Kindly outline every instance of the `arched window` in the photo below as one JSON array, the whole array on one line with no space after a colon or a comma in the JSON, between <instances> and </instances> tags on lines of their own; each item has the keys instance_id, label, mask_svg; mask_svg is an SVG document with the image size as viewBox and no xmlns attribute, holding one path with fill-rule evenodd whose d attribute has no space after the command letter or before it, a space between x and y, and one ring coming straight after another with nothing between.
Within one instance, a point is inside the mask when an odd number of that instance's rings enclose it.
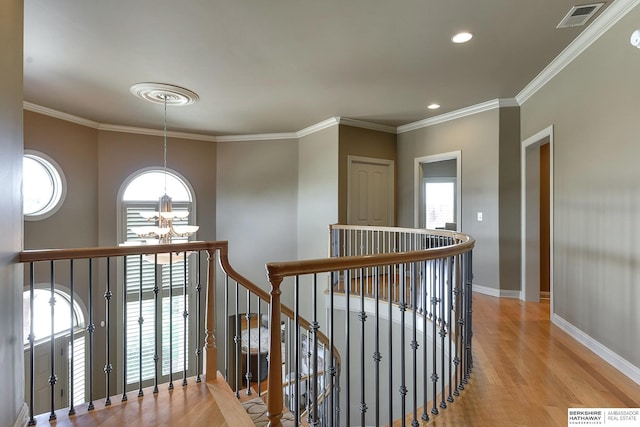
<instances>
[{"instance_id":1,"label":"arched window","mask_svg":"<svg viewBox=\"0 0 640 427\"><path fill-rule=\"evenodd\" d=\"M185 363L189 365L189 351L185 353L182 345L185 334L193 341L192 331L186 330L182 321L185 306L189 307L189 312L196 312L190 308L193 304L186 289L191 289L191 263L188 257L186 267L184 258L176 257L173 264L155 264L154 259L141 256L129 256L126 260L124 282L126 293L126 314L127 384L133 384L139 381L148 382L154 378L155 334L161 337L159 352L161 375L169 375L171 365L174 373L181 372ZM152 225L143 213L158 211L160 197L166 194L172 198L173 211L184 210L189 212L189 217L173 220L174 225L195 225L195 199L190 184L176 172L159 169L142 170L131 176L121 187L120 208L121 227L120 244L155 244L158 240L139 237L132 229ZM173 243L186 242L189 237L173 237ZM158 305L154 301L156 278L158 279ZM142 318L142 342L140 338L140 318ZM143 369L140 375L140 361ZM190 341L189 349L193 348Z\"/></svg>"},{"instance_id":2,"label":"arched window","mask_svg":"<svg viewBox=\"0 0 640 427\"><path fill-rule=\"evenodd\" d=\"M23 159L23 212L25 220L33 221L46 218L54 214L61 207L66 191L66 181L61 169L54 160L44 154L31 150L26 150Z\"/></svg>"},{"instance_id":3,"label":"arched window","mask_svg":"<svg viewBox=\"0 0 640 427\"><path fill-rule=\"evenodd\" d=\"M26 376L25 389L28 397L32 382L36 391L47 388L51 366L49 365L52 344L56 355L54 359L56 364L55 369L60 384L68 384L70 378L73 378L73 387L68 387L68 393L56 394L54 404L56 409L68 406L71 399L71 391L73 391L73 401L77 403L86 402L85 393L85 353L86 341L85 318L82 309L76 298L72 300L69 294L57 287L53 292L48 288L35 288L33 292L33 325L31 323L31 291L23 291L23 330L25 354L25 366L29 366L31 348L29 339L33 326L35 375L31 383ZM35 413L42 413L50 408L47 400L38 399L36 403ZM52 318L52 300L54 309Z\"/></svg>"}]
</instances>

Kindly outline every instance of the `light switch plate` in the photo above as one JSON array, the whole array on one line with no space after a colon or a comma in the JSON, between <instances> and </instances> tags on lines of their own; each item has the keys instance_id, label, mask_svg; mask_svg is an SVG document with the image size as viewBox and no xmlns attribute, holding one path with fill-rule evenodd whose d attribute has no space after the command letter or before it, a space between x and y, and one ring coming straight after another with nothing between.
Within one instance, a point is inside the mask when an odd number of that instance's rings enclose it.
<instances>
[{"instance_id":1,"label":"light switch plate","mask_svg":"<svg viewBox=\"0 0 640 427\"><path fill-rule=\"evenodd\" d=\"M483 221L483 212L477 212L477 221Z\"/></svg>"}]
</instances>

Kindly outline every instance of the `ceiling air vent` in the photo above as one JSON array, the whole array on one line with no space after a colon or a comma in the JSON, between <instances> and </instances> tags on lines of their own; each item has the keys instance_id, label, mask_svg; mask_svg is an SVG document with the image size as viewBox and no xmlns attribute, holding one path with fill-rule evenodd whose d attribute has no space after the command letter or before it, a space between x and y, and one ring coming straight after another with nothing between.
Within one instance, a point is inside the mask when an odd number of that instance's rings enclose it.
<instances>
[{"instance_id":1,"label":"ceiling air vent","mask_svg":"<svg viewBox=\"0 0 640 427\"><path fill-rule=\"evenodd\" d=\"M561 21L557 26L557 28L563 28L579 26L585 25L595 14L605 3L595 3L591 4L573 6L567 14Z\"/></svg>"}]
</instances>

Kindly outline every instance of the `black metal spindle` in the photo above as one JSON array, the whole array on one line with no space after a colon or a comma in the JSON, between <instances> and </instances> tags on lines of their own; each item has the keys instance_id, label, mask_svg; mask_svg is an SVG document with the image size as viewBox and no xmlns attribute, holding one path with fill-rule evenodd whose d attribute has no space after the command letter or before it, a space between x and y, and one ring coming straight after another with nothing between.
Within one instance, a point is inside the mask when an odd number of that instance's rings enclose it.
<instances>
[{"instance_id":1,"label":"black metal spindle","mask_svg":"<svg viewBox=\"0 0 640 427\"><path fill-rule=\"evenodd\" d=\"M88 306L89 321L87 326L87 330L89 343L89 393L88 412L94 409L93 395L94 389L93 385L94 369L94 334L95 330L94 317L93 294L93 259L90 257L88 268L89 272L88 283Z\"/></svg>"},{"instance_id":2,"label":"black metal spindle","mask_svg":"<svg viewBox=\"0 0 640 427\"><path fill-rule=\"evenodd\" d=\"M445 271L446 271L445 265L446 261L443 259L440 260L440 329L439 333L440 339L441 373L442 380L441 383L441 396L440 408L447 408L445 393L446 388L445 379L445 367L446 369L445 359L446 329L447 327L445 315L446 301L444 300L446 295L445 292L445 287L447 279Z\"/></svg>"},{"instance_id":3,"label":"black metal spindle","mask_svg":"<svg viewBox=\"0 0 640 427\"><path fill-rule=\"evenodd\" d=\"M258 330L258 358L260 358L263 351L262 344L262 314L261 310L262 302L258 296L257 301L258 309L257 307ZM260 360L258 360L257 367L257 391L258 397L261 396L261 384L262 380L261 369L261 365ZM290 345L291 341L291 337L289 336L288 344Z\"/></svg>"},{"instance_id":4,"label":"black metal spindle","mask_svg":"<svg viewBox=\"0 0 640 427\"><path fill-rule=\"evenodd\" d=\"M144 394L142 385L143 381L143 326L144 322L143 309L143 256L140 254L139 263L139 275L138 304L139 313L138 322L139 333L138 376L139 387L138 390L138 397L142 397ZM125 331L123 340L126 344L126 326L127 298L126 286L123 293L124 317L125 317L124 324ZM123 367L124 374L123 375L123 401L127 401L126 388L127 383L126 368L126 359L124 360ZM126 279L126 256L125 259L125 271L124 276ZM126 358L126 346L125 346L123 351Z\"/></svg>"},{"instance_id":5,"label":"black metal spindle","mask_svg":"<svg viewBox=\"0 0 640 427\"><path fill-rule=\"evenodd\" d=\"M411 346L412 350L413 369L412 373L413 381L412 387L413 393L413 415L412 426L417 427L419 424L417 418L418 409L417 404L418 392L417 394L418 386L417 381L418 377L417 360L417 353L419 346L417 339L417 306L416 302L418 297L417 284L418 284L417 277L417 266L415 262L411 264L411 281L412 303L413 308L412 313L413 325Z\"/></svg>"},{"instance_id":6,"label":"black metal spindle","mask_svg":"<svg viewBox=\"0 0 640 427\"><path fill-rule=\"evenodd\" d=\"M387 302L389 324L388 333L388 351L389 355L388 372L389 393L388 394L388 417L389 415L388 424L389 426L393 425L393 394L391 390L393 383L393 339L392 335L393 313L392 311L393 307L392 301L393 289L396 285L396 281L395 272L395 266L388 266L387 273L387 286L388 298Z\"/></svg>"},{"instance_id":7,"label":"black metal spindle","mask_svg":"<svg viewBox=\"0 0 640 427\"><path fill-rule=\"evenodd\" d=\"M110 303L112 295L111 290L111 259L109 256L106 260L106 290L104 295L106 310L106 319L105 323L106 333L106 360L104 368L105 377L105 385L106 393L105 406L111 406L110 391L110 375L112 371L112 366L110 360L110 343L111 339L110 328Z\"/></svg>"},{"instance_id":8,"label":"black metal spindle","mask_svg":"<svg viewBox=\"0 0 640 427\"><path fill-rule=\"evenodd\" d=\"M329 404L332 408L336 407L336 395L334 392L334 388L336 384L336 366L332 351L334 347L334 288L333 284L339 282L340 273L335 271L331 273L331 285L329 291L330 296L329 301L329 323L328 327L329 331L329 350L330 364L328 372L329 376L328 375L329 386L328 384L329 393L328 400ZM336 412L335 414L329 414L328 419L329 427L334 427L334 416L338 417Z\"/></svg>"},{"instance_id":9,"label":"black metal spindle","mask_svg":"<svg viewBox=\"0 0 640 427\"><path fill-rule=\"evenodd\" d=\"M312 405L313 411L311 419L311 426L319 426L318 401L319 403L318 394L318 331L320 327L318 320L317 293L317 274L314 273L313 278L312 289L313 293L312 298L312 316L311 333L313 337L313 349L311 357L313 357L313 363L309 365L313 369L312 384ZM309 346L311 344L308 340Z\"/></svg>"},{"instance_id":10,"label":"black metal spindle","mask_svg":"<svg viewBox=\"0 0 640 427\"><path fill-rule=\"evenodd\" d=\"M29 420L28 425L35 425L36 423L34 416L35 386L35 347L34 324L34 315L35 267L34 262L30 262L29 267L30 274L29 281L30 305L29 318L30 322L29 341L30 354L29 367L30 374L29 378L30 382L29 405Z\"/></svg>"},{"instance_id":11,"label":"black metal spindle","mask_svg":"<svg viewBox=\"0 0 640 427\"><path fill-rule=\"evenodd\" d=\"M345 363L346 373L345 382L346 412L345 417L347 425L351 424L350 411L351 394L350 391L350 373L351 375L350 366L350 299L351 277L351 270L346 270L345 291L345 301L346 305L345 314Z\"/></svg>"},{"instance_id":12,"label":"black metal spindle","mask_svg":"<svg viewBox=\"0 0 640 427\"><path fill-rule=\"evenodd\" d=\"M202 314L201 307L202 300L201 299L202 292L201 275L201 251L198 251L196 261L196 324L197 322L196 331L196 346L195 350L196 360L196 383L200 383L202 381L201 374L201 339L202 335L201 333L202 329L201 318Z\"/></svg>"},{"instance_id":13,"label":"black metal spindle","mask_svg":"<svg viewBox=\"0 0 640 427\"><path fill-rule=\"evenodd\" d=\"M72 258L69 265L70 269L69 275L70 273L70 336L69 367L70 365L69 397L70 401L68 415L74 415L76 411L74 405L74 394L75 354L75 330L74 291L74 261Z\"/></svg>"},{"instance_id":14,"label":"black metal spindle","mask_svg":"<svg viewBox=\"0 0 640 427\"><path fill-rule=\"evenodd\" d=\"M400 378L401 384L399 392L400 392L401 404L401 412L402 416L401 421L401 426L404 427L406 424L406 397L408 390L406 386L406 357L405 353L406 325L405 317L407 305L406 300L406 264L400 264L400 283L401 287L400 292L400 303L399 305L401 326L400 329Z\"/></svg>"},{"instance_id":15,"label":"black metal spindle","mask_svg":"<svg viewBox=\"0 0 640 427\"><path fill-rule=\"evenodd\" d=\"M448 344L449 352L448 350L449 376L449 382L448 386L449 392L447 399L448 402L454 402L453 393L453 364L452 341L453 329L454 329L452 321L453 306L453 302L454 272L454 258L449 256L449 276L447 292L448 303L447 306L447 318L448 340Z\"/></svg>"},{"instance_id":16,"label":"black metal spindle","mask_svg":"<svg viewBox=\"0 0 640 427\"><path fill-rule=\"evenodd\" d=\"M188 320L189 316L188 307L188 276L187 272L188 254L185 250L183 254L183 314L182 312L183 320L183 374L182 385L183 387L187 385L188 349Z\"/></svg>"},{"instance_id":17,"label":"black metal spindle","mask_svg":"<svg viewBox=\"0 0 640 427\"><path fill-rule=\"evenodd\" d=\"M235 285L235 333L234 337L235 351L235 372L234 376L235 390L235 396L239 398L240 395L239 390L239 386L241 382L241 368L240 364L241 340L241 324L239 310L239 284L236 280Z\"/></svg>"},{"instance_id":18,"label":"black metal spindle","mask_svg":"<svg viewBox=\"0 0 640 427\"><path fill-rule=\"evenodd\" d=\"M376 265L373 270L374 278L375 318L375 337L373 359L375 363L375 376L374 380L375 384L375 422L378 426L380 422L380 363L382 358L380 351L380 315L379 311L380 297L380 280L379 269ZM389 319L389 325L393 324L392 323L391 319Z\"/></svg>"},{"instance_id":19,"label":"black metal spindle","mask_svg":"<svg viewBox=\"0 0 640 427\"><path fill-rule=\"evenodd\" d=\"M295 369L292 376L290 374L289 383L290 388L293 380L294 386L295 422L296 426L299 425L300 419L300 405L301 401L300 388L300 380L301 376L300 367L300 350L301 346L300 331L300 317L299 310L300 312L299 299L299 276L295 276L294 281L294 312L295 322L294 345L294 357ZM270 325L270 327L275 327L274 325Z\"/></svg>"},{"instance_id":20,"label":"black metal spindle","mask_svg":"<svg viewBox=\"0 0 640 427\"><path fill-rule=\"evenodd\" d=\"M173 304L174 300L173 289L173 254L171 251L169 254L169 355L169 383L168 387L169 391L174 389L173 378L173 313Z\"/></svg>"},{"instance_id":21,"label":"black metal spindle","mask_svg":"<svg viewBox=\"0 0 640 427\"><path fill-rule=\"evenodd\" d=\"M247 388L246 393L247 395L251 395L251 384L252 375L250 363L251 347L251 300L250 302L251 293L248 289L246 292L246 304L247 304L245 316L247 331L247 342L246 346L247 350L246 361L246 372L245 376ZM259 343L258 345L258 356L259 354Z\"/></svg>"},{"instance_id":22,"label":"black metal spindle","mask_svg":"<svg viewBox=\"0 0 640 427\"><path fill-rule=\"evenodd\" d=\"M55 296L55 272L54 261L50 261L50 301L49 299L50 309L51 331L50 338L50 374L48 382L50 387L50 413L49 420L51 421L56 419L55 408L55 385L57 382L57 377L55 374L55 327L54 323L55 315L55 305L56 301Z\"/></svg>"},{"instance_id":23,"label":"black metal spindle","mask_svg":"<svg viewBox=\"0 0 640 427\"><path fill-rule=\"evenodd\" d=\"M225 344L224 360L225 378L228 383L231 378L230 365L230 351L231 347L230 343L229 326L229 276L225 274L224 297L224 335L226 346Z\"/></svg>"},{"instance_id":24,"label":"black metal spindle","mask_svg":"<svg viewBox=\"0 0 640 427\"><path fill-rule=\"evenodd\" d=\"M438 278L437 273L439 263L438 259L437 260L432 261L432 265L431 311L433 315L432 319L432 347L433 351L432 368L431 380L432 380L433 391L432 402L433 402L431 412L434 416L438 414L437 403L437 384L438 380L437 367L437 359L436 355L437 349L437 310L439 301L437 295L437 282Z\"/></svg>"},{"instance_id":25,"label":"black metal spindle","mask_svg":"<svg viewBox=\"0 0 640 427\"><path fill-rule=\"evenodd\" d=\"M360 383L360 403L359 408L361 415L361 426L367 425L365 419L367 408L365 396L366 385L365 368L365 339L366 333L365 324L367 317L365 309L365 299L364 290L361 290L360 295L360 311L359 315L360 325L360 366L361 364L360 375L361 379ZM361 268L360 273L361 280L364 281L364 268Z\"/></svg>"},{"instance_id":26,"label":"black metal spindle","mask_svg":"<svg viewBox=\"0 0 640 427\"><path fill-rule=\"evenodd\" d=\"M160 357L160 339L162 332L162 326L160 302L159 293L160 295L160 270L158 267L158 254L154 253L154 287L153 291L154 295L154 333L154 384L153 393L156 394L159 392L159 383L160 369L159 365Z\"/></svg>"},{"instance_id":27,"label":"black metal spindle","mask_svg":"<svg viewBox=\"0 0 640 427\"><path fill-rule=\"evenodd\" d=\"M122 326L124 330L122 337L122 396L120 400L125 403L128 400L127 395L127 332L128 327L127 322L127 298L128 294L127 292L129 284L127 281L127 258L125 255L123 264L124 290L122 294ZM93 368L91 374L89 377L90 381L93 379ZM91 295L91 285L89 285L89 295Z\"/></svg>"},{"instance_id":28,"label":"black metal spindle","mask_svg":"<svg viewBox=\"0 0 640 427\"><path fill-rule=\"evenodd\" d=\"M423 368L426 372L428 368L428 349L427 342L428 338L427 329L427 309L428 303L427 282L427 278L429 261L424 260L423 263L423 272L421 278L421 285L423 306L424 306L422 313L423 349ZM428 404L428 383L425 377L423 379L423 413L421 417L422 421L428 421L429 419L427 404Z\"/></svg>"},{"instance_id":29,"label":"black metal spindle","mask_svg":"<svg viewBox=\"0 0 640 427\"><path fill-rule=\"evenodd\" d=\"M472 365L473 365L472 350L472 296L472 281L473 277L472 270L472 252L467 252L467 279L465 283L465 289L467 318L465 323L467 331L465 340L466 340L465 346L466 354L466 365L464 382L467 383L470 377Z\"/></svg>"}]
</instances>

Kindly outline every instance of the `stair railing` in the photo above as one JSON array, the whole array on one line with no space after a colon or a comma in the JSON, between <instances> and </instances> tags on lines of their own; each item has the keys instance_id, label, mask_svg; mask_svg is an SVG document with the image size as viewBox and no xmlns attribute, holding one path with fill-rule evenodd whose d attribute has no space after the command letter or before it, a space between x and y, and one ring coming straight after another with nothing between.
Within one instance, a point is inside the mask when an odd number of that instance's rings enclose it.
<instances>
[{"instance_id":1,"label":"stair railing","mask_svg":"<svg viewBox=\"0 0 640 427\"><path fill-rule=\"evenodd\" d=\"M330 348L337 348L342 356L342 378L335 377L339 366L312 369L310 387L299 383L297 387L308 390L313 404L306 411L308 425L391 425L398 419L404 427L407 416L414 425L445 408L464 387L470 376L472 364L471 340L472 334L472 251L475 239L461 233L442 230L420 230L393 228L331 226L331 254L330 258L266 264L271 287L272 320L277 321L279 314L275 309L279 304L285 278L293 278L293 290L296 295L311 294L310 314L304 313L311 321L311 339L320 332L320 324L324 322ZM283 413L283 397L269 394L268 413L271 426L280 426ZM269 390L282 388L281 377L274 372L281 361L272 358L269 377ZM314 385L328 382L327 394L322 401ZM281 331L275 328L271 330L271 344L281 341ZM328 288L323 302L317 298L318 290ZM358 248L352 252L345 240L356 241ZM313 350L310 359L315 365L317 358ZM352 369L351 364L356 361L360 368ZM296 425L304 422L296 416ZM326 319L319 313L327 313ZM270 354L276 354L273 346Z\"/></svg>"}]
</instances>

